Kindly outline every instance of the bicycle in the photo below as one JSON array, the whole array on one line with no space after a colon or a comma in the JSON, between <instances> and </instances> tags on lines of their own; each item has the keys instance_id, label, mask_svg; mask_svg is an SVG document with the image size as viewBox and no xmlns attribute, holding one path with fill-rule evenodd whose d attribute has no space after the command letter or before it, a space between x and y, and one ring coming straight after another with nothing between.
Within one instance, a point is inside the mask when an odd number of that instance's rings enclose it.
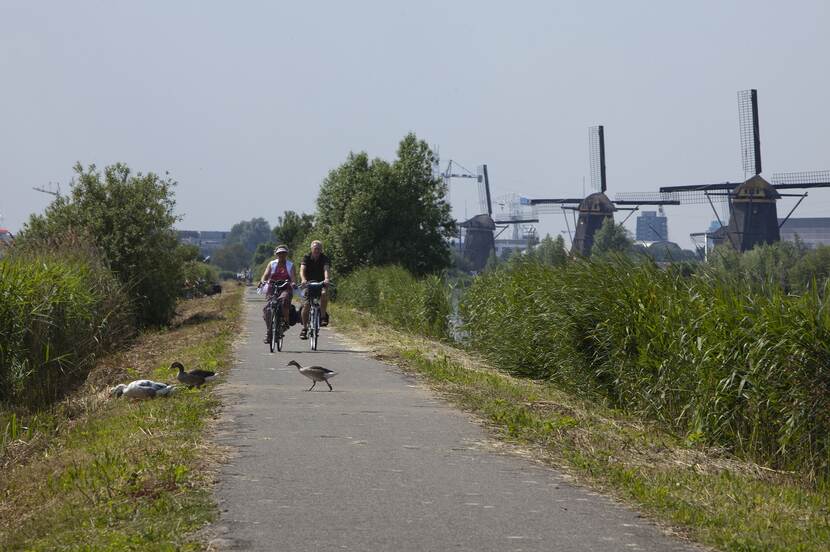
<instances>
[{"instance_id":1,"label":"bicycle","mask_svg":"<svg viewBox=\"0 0 830 552\"><path fill-rule=\"evenodd\" d=\"M321 316L320 311L320 300L322 289L327 285L322 282L307 281L304 287L309 300L308 337L311 349L316 351L319 337Z\"/></svg>"},{"instance_id":2,"label":"bicycle","mask_svg":"<svg viewBox=\"0 0 830 552\"><path fill-rule=\"evenodd\" d=\"M268 306L271 312L271 318L269 322L269 329L268 333L270 337L269 342L270 353L274 353L275 348L279 353L282 349L285 330L288 326L288 321L283 321L282 312L282 303L279 298L280 293L286 286L290 285L290 281L284 280L271 282L275 287L275 291L268 299Z\"/></svg>"}]
</instances>

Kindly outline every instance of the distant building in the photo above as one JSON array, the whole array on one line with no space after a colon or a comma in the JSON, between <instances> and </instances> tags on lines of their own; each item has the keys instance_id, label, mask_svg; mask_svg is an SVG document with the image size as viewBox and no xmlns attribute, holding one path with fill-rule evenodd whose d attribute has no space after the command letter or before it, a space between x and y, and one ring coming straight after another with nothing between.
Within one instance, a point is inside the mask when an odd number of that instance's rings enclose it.
<instances>
[{"instance_id":1,"label":"distant building","mask_svg":"<svg viewBox=\"0 0 830 552\"><path fill-rule=\"evenodd\" d=\"M786 221L780 229L780 236L783 241L795 241L796 234L804 244L811 248L815 248L818 245L830 245L830 218L818 217L814 218L791 218ZM780 225L783 219L779 219Z\"/></svg>"},{"instance_id":2,"label":"distant building","mask_svg":"<svg viewBox=\"0 0 830 552\"><path fill-rule=\"evenodd\" d=\"M496 257L501 258L505 255L507 250L509 250L513 253L521 252L538 244L540 240L534 234L533 236L516 239L496 239L494 242Z\"/></svg>"},{"instance_id":3,"label":"distant building","mask_svg":"<svg viewBox=\"0 0 830 552\"><path fill-rule=\"evenodd\" d=\"M229 233L228 231L204 231L178 230L177 234L180 242L184 244L195 245L199 248L201 255L206 256L212 255L216 250L223 246Z\"/></svg>"},{"instance_id":4,"label":"distant building","mask_svg":"<svg viewBox=\"0 0 830 552\"><path fill-rule=\"evenodd\" d=\"M636 218L636 227L635 240L642 242L653 242L666 241L668 238L668 231L667 218L662 212L652 211L643 211L641 215Z\"/></svg>"}]
</instances>

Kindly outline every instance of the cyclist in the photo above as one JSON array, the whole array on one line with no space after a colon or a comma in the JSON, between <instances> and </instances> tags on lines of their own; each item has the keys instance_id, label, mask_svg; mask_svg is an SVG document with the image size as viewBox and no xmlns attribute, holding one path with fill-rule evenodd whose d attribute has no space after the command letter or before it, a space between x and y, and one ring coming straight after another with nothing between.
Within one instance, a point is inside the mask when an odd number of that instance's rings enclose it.
<instances>
[{"instance_id":1,"label":"cyclist","mask_svg":"<svg viewBox=\"0 0 830 552\"><path fill-rule=\"evenodd\" d=\"M260 280L260 286L267 284L266 296L269 300L275 292L279 292L279 298L282 309L283 321L288 327L289 317L289 309L293 293L292 289L296 281L293 262L287 259L289 250L286 245L278 245L274 251L275 259L269 262ZM266 326L266 335L264 342L268 344L271 340L270 330L271 332L270 322L271 316L270 301L266 301L266 305L263 309L263 316ZM275 285L276 281L288 281L290 285L277 290Z\"/></svg>"},{"instance_id":2,"label":"cyclist","mask_svg":"<svg viewBox=\"0 0 830 552\"><path fill-rule=\"evenodd\" d=\"M309 281L323 282L324 286L321 291L320 302L321 326L328 326L328 316L326 311L327 305L327 296L326 287L329 282L330 260L323 252L323 244L318 240L311 241L311 251L303 257L300 270L301 285L305 284ZM307 339L309 315L310 309L310 295L307 291L304 296L301 316L303 327L299 335L300 339Z\"/></svg>"}]
</instances>

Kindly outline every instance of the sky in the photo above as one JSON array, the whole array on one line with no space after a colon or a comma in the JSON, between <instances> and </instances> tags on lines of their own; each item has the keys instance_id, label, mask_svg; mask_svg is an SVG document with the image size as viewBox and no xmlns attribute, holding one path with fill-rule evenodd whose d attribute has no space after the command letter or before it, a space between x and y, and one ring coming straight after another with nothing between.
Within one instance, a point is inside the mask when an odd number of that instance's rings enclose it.
<instances>
[{"instance_id":1,"label":"sky","mask_svg":"<svg viewBox=\"0 0 830 552\"><path fill-rule=\"evenodd\" d=\"M471 169L486 162L494 198L513 193L528 197L581 196L589 178L588 127L605 125L608 193L655 191L661 186L742 180L736 91L758 88L764 175L786 171L830 169L830 32L830 1L657 1L339 1L295 2L127 1L0 2L0 224L18 232L32 213L41 213L53 197L32 188L59 184L67 192L75 162L103 167L122 160L136 171L166 173L175 180L179 229L226 230L239 221L262 216L273 225L284 211L313 212L321 181L352 152L366 151L370 156L393 160L398 142L410 131L437 148L443 167L451 159ZM708 205L668 207L669 238L689 248L688 233L706 230L714 216ZM478 194L472 181L452 180L449 196L455 218L461 219L479 213ZM793 216L830 216L830 190L815 189ZM537 230L554 235L567 230L563 217L543 214ZM786 198L778 203L781 217L795 202Z\"/></svg>"}]
</instances>

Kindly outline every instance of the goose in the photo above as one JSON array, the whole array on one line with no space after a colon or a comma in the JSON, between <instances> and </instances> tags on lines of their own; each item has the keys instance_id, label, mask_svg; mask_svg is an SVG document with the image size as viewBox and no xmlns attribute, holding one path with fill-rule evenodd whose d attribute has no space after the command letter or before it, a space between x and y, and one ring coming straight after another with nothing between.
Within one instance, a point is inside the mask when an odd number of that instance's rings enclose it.
<instances>
[{"instance_id":1,"label":"goose","mask_svg":"<svg viewBox=\"0 0 830 552\"><path fill-rule=\"evenodd\" d=\"M187 372L184 371L184 366L179 362L173 362L170 367L172 369L178 369L177 380L189 387L199 387L207 381L211 381L216 376L215 372L198 369Z\"/></svg>"},{"instance_id":2,"label":"goose","mask_svg":"<svg viewBox=\"0 0 830 552\"><path fill-rule=\"evenodd\" d=\"M177 389L173 386L149 380L136 380L126 384L120 384L111 389L110 393L117 398L123 396L136 399L148 399L160 396L167 396L173 393Z\"/></svg>"},{"instance_id":3,"label":"goose","mask_svg":"<svg viewBox=\"0 0 830 552\"><path fill-rule=\"evenodd\" d=\"M337 372L320 366L316 366L302 367L299 363L292 359L286 366L296 366L301 374L313 380L313 385L306 391L311 391L318 381L324 381L329 387L330 391L334 390L328 380L338 374Z\"/></svg>"}]
</instances>

